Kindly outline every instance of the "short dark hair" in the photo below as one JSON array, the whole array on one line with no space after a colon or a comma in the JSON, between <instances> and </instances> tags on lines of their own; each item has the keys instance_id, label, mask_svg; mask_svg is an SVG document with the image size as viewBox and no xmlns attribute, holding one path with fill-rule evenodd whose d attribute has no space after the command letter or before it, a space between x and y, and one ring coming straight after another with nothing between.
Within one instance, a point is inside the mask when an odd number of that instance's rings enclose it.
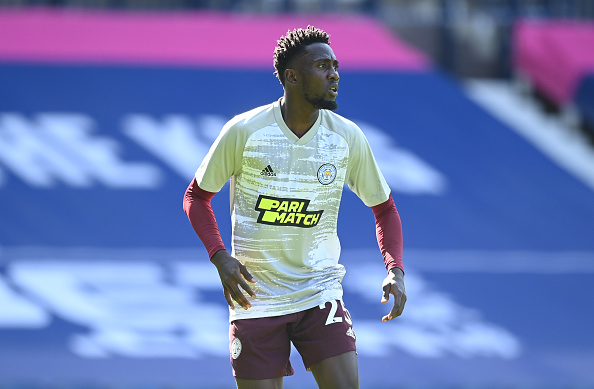
<instances>
[{"instance_id":1,"label":"short dark hair","mask_svg":"<svg viewBox=\"0 0 594 389\"><path fill-rule=\"evenodd\" d=\"M309 25L306 29L295 29L292 31L288 30L286 34L277 41L277 46L274 52L274 60L275 74L284 87L285 77L284 73L290 61L297 56L303 53L305 46L315 43L321 43L330 44L330 35L324 31Z\"/></svg>"}]
</instances>

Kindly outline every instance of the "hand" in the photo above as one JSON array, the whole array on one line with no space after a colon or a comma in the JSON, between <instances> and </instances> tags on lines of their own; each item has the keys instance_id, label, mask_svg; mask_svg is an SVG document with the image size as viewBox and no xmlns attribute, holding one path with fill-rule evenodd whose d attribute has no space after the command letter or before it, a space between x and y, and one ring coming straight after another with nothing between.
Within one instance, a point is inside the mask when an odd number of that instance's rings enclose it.
<instances>
[{"instance_id":1,"label":"hand","mask_svg":"<svg viewBox=\"0 0 594 389\"><path fill-rule=\"evenodd\" d=\"M224 295L227 302L232 309L236 308L233 302L233 299L246 310L251 307L251 303L239 288L240 285L252 298L256 297L255 293L247 283L246 280L252 283L257 282L248 271L246 267L233 257L225 250L219 250L212 256L211 261L217 268L224 290Z\"/></svg>"},{"instance_id":2,"label":"hand","mask_svg":"<svg viewBox=\"0 0 594 389\"><path fill-rule=\"evenodd\" d=\"M383 293L381 302L385 304L389 301L390 294L394 295L394 305L390 313L382 318L383 323L384 322L391 320L401 315L403 311L407 299L404 282L403 278L404 274L400 268L392 268L388 275L384 280L382 285Z\"/></svg>"}]
</instances>

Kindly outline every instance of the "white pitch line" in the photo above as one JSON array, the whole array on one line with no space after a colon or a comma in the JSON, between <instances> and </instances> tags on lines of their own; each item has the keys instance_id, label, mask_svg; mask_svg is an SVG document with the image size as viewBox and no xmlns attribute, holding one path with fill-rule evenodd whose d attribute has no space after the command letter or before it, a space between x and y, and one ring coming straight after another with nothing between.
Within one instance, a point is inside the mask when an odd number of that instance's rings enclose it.
<instances>
[{"instance_id":1,"label":"white pitch line","mask_svg":"<svg viewBox=\"0 0 594 389\"><path fill-rule=\"evenodd\" d=\"M589 187L594 191L594 148L588 145L588 140L576 129L570 128L558 117L547 115L540 109L535 101L521 95L511 83L502 81L467 81L465 89L471 99L530 142L538 149Z\"/></svg>"}]
</instances>

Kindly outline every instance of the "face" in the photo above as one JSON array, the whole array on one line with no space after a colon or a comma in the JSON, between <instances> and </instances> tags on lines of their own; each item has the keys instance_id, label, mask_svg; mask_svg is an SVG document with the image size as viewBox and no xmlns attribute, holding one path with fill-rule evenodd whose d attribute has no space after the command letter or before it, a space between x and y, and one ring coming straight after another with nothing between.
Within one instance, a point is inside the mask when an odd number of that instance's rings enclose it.
<instances>
[{"instance_id":1,"label":"face","mask_svg":"<svg viewBox=\"0 0 594 389\"><path fill-rule=\"evenodd\" d=\"M334 110L338 108L336 101L338 93L338 83L339 79L337 59L329 45L322 43L316 43L306 46L306 53L299 57L296 62L296 67L299 73L298 79L304 99L316 109L323 109Z\"/></svg>"}]
</instances>

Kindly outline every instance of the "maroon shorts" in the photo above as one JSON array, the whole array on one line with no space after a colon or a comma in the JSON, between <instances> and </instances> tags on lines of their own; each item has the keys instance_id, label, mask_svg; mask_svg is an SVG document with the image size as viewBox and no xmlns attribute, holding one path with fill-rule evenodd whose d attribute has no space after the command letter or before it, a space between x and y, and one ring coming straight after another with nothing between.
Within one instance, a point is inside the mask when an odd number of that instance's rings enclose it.
<instances>
[{"instance_id":1,"label":"maroon shorts","mask_svg":"<svg viewBox=\"0 0 594 389\"><path fill-rule=\"evenodd\" d=\"M270 379L294 374L289 357L292 343L301 355L304 364L307 369L325 359L334 356L347 352L356 350L355 336L350 315L341 300L335 300L304 311L282 316L235 320L230 324L230 350L234 376L241 379Z\"/></svg>"}]
</instances>

